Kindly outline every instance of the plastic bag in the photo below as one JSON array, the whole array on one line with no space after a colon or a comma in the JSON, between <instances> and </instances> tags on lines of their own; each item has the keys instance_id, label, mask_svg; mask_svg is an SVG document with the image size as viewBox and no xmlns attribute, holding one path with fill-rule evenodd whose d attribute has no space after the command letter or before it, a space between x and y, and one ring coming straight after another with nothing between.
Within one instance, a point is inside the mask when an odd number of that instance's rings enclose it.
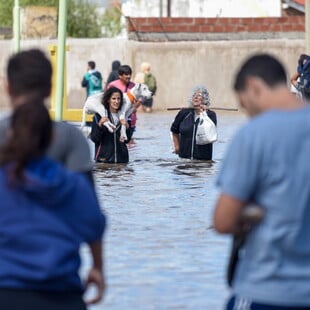
<instances>
[{"instance_id":1,"label":"plastic bag","mask_svg":"<svg viewBox=\"0 0 310 310\"><path fill-rule=\"evenodd\" d=\"M198 125L196 133L196 144L201 145L203 145L215 142L217 139L217 131L216 126L213 122L208 116L206 112L202 112L200 116Z\"/></svg>"}]
</instances>

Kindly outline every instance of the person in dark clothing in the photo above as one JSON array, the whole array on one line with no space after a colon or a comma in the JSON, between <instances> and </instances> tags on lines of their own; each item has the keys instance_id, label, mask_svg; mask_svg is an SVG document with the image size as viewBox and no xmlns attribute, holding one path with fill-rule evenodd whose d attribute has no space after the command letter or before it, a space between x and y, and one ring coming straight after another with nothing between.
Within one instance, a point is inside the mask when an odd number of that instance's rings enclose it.
<instances>
[{"instance_id":1,"label":"person in dark clothing","mask_svg":"<svg viewBox=\"0 0 310 310\"><path fill-rule=\"evenodd\" d=\"M103 96L102 103L108 113L108 117L102 117L98 114L95 114L93 118L92 127L90 135L91 140L95 143L95 162L114 163L128 163L129 159L127 143L131 138L130 123L126 133L129 140L123 142L120 141L121 129L121 125L118 114L123 104L123 96L122 91L115 87L108 88ZM110 132L104 124L108 120L116 127L113 133Z\"/></svg>"},{"instance_id":2,"label":"person in dark clothing","mask_svg":"<svg viewBox=\"0 0 310 310\"><path fill-rule=\"evenodd\" d=\"M119 79L119 71L118 73L119 68L121 65L120 61L118 60L114 60L112 63L112 67L111 67L112 69L110 73L106 82L106 87L107 87L109 83L118 79Z\"/></svg>"},{"instance_id":3,"label":"person in dark clothing","mask_svg":"<svg viewBox=\"0 0 310 310\"><path fill-rule=\"evenodd\" d=\"M216 112L208 109L210 105L209 94L207 90L204 86L196 86L194 89L189 101L191 107L180 111L175 118L171 126L171 129L174 147L174 152L180 156L178 157L184 158L202 160L212 160L212 155L213 147L212 143L201 145L197 145L196 140L196 133L199 121L199 114L206 110L207 115L214 123L216 126L217 122Z\"/></svg>"}]
</instances>

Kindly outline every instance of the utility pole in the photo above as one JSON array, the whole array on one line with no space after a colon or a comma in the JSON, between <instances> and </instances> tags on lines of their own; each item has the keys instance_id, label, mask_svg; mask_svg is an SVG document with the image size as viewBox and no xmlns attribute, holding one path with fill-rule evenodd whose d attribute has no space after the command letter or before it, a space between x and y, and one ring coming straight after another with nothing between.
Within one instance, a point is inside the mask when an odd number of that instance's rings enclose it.
<instances>
[{"instance_id":1,"label":"utility pole","mask_svg":"<svg viewBox=\"0 0 310 310\"><path fill-rule=\"evenodd\" d=\"M167 0L167 17L171 17L171 0Z\"/></svg>"},{"instance_id":2,"label":"utility pole","mask_svg":"<svg viewBox=\"0 0 310 310\"><path fill-rule=\"evenodd\" d=\"M14 4L13 13L13 29L14 45L14 49L15 53L19 52L20 50L20 13L19 0L15 0Z\"/></svg>"},{"instance_id":3,"label":"utility pole","mask_svg":"<svg viewBox=\"0 0 310 310\"><path fill-rule=\"evenodd\" d=\"M310 0L306 0L305 3L305 34L306 48L306 52L309 56L310 52Z\"/></svg>"},{"instance_id":4,"label":"utility pole","mask_svg":"<svg viewBox=\"0 0 310 310\"><path fill-rule=\"evenodd\" d=\"M162 17L163 17L163 0L160 0L159 3L159 16Z\"/></svg>"},{"instance_id":5,"label":"utility pole","mask_svg":"<svg viewBox=\"0 0 310 310\"><path fill-rule=\"evenodd\" d=\"M65 57L66 47L65 49L66 41L67 15L67 2L68 1L64 0L59 2L58 25L58 39L57 54L56 77L56 84L55 107L55 118L57 121L61 121L63 116L63 107L64 85L64 77Z\"/></svg>"}]
</instances>

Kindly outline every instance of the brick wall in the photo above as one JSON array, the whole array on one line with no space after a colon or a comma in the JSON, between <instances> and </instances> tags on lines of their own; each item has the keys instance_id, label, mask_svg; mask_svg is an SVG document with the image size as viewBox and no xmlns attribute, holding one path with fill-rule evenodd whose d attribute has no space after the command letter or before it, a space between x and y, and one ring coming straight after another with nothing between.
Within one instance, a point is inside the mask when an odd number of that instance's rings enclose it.
<instances>
[{"instance_id":1,"label":"brick wall","mask_svg":"<svg viewBox=\"0 0 310 310\"><path fill-rule=\"evenodd\" d=\"M234 40L240 37L239 39L267 38L296 37L304 36L305 26L305 16L287 16L278 18L200 18L137 18L127 17L127 29L129 38L141 41L156 41L169 40L173 41L184 40L193 40L210 39L216 40L221 38L225 40Z\"/></svg>"}]
</instances>

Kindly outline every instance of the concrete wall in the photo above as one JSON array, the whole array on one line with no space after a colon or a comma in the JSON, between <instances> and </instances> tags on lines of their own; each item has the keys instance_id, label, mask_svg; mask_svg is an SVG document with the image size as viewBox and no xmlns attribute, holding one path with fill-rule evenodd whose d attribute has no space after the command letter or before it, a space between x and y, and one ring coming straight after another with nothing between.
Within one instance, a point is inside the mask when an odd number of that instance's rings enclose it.
<instances>
[{"instance_id":1,"label":"concrete wall","mask_svg":"<svg viewBox=\"0 0 310 310\"><path fill-rule=\"evenodd\" d=\"M80 85L82 77L85 72L88 59L97 62L97 67L102 73L104 78L107 78L113 60L118 59L124 64L131 65L135 74L140 67L141 62L146 61L151 63L153 72L158 80L158 92L155 98L154 109L164 110L168 107L177 107L186 105L188 96L193 86L203 83L209 90L213 107L236 107L237 103L231 88L235 72L242 61L248 56L256 52L267 52L278 56L284 63L290 75L294 72L299 55L304 51L304 40L263 40L241 41L166 42L148 43L124 40L106 39L68 39L67 43L71 49L67 53L67 83L68 105L71 109L82 107L85 97L85 91ZM12 41L0 41L0 87L1 101L0 108L7 108L9 99L5 96L5 70L6 62L12 50ZM37 47L43 48L48 52L48 45L57 43L51 40L31 40L22 42L22 48Z\"/></svg>"}]
</instances>

